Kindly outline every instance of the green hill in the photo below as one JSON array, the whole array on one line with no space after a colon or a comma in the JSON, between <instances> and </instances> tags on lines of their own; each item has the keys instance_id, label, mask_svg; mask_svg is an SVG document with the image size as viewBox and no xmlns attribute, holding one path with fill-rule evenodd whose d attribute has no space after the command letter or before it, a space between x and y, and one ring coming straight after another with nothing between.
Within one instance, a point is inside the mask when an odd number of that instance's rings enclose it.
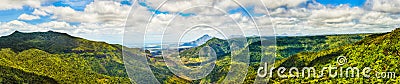
<instances>
[{"instance_id":1,"label":"green hill","mask_svg":"<svg viewBox=\"0 0 400 84\"><path fill-rule=\"evenodd\" d=\"M185 83L218 83L222 82L225 76L230 69L231 61L231 54L229 45L228 41L223 39L213 38L202 45L198 47L189 49L181 52L180 54L182 62L187 66L196 66L200 64L204 60L200 60L197 55L200 49L205 46L210 46L215 50L217 57L216 65L213 70L209 75L204 78L199 80L189 81L178 77L169 72L168 69L163 62L156 62L152 63L153 68L152 68L156 76L160 80L165 80L159 82L166 83L178 82ZM346 45L355 43L359 41L369 34L350 34L346 35L332 35L310 36L283 36L277 37L277 43L275 47L277 48L277 60L283 59L291 56L301 52L317 52L321 51L325 49L334 48ZM256 72L259 66L262 53L261 48L260 38L252 37L248 37L247 40L249 45L248 45L250 57L250 67L248 68L248 72L244 83L253 83L256 76ZM261 37L267 39L273 39L270 37Z\"/></svg>"},{"instance_id":2,"label":"green hill","mask_svg":"<svg viewBox=\"0 0 400 84\"><path fill-rule=\"evenodd\" d=\"M275 65L285 67L315 67L319 72L322 67L332 66L346 68L352 67L356 67L362 70L364 68L369 67L373 70L368 75L373 76L369 78L362 77L358 78L344 77L331 78L325 75L321 78L277 78L272 82L289 83L299 82L306 83L314 83L318 82L331 83L399 83L400 81L399 74L400 73L398 64L400 64L400 51L400 29L396 29L391 32L387 33L377 34L367 36L366 38L356 43L348 45L335 48L332 48L318 52L304 53L300 53L280 61ZM390 75L397 78L379 78L374 74L381 74L382 72L385 73L394 72L395 74ZM337 56L345 56L348 62L343 65L338 65L337 60ZM337 72L339 70L334 70Z\"/></svg>"},{"instance_id":3,"label":"green hill","mask_svg":"<svg viewBox=\"0 0 400 84\"><path fill-rule=\"evenodd\" d=\"M24 33L16 31L12 35L0 37L0 48L2 49L0 52L1 55L0 66L7 67L12 67L23 71L32 73L50 78L52 78L59 83L93 83L130 82L126 72L123 64L121 51L122 45L111 45L104 42L99 42L91 41L76 37L71 36L67 34L49 31L50 32L44 32ZM12 70L7 72L13 72ZM20 73L19 71L14 73Z\"/></svg>"},{"instance_id":4,"label":"green hill","mask_svg":"<svg viewBox=\"0 0 400 84\"><path fill-rule=\"evenodd\" d=\"M7 80L8 77L11 80L17 80L18 83L45 83L55 81L58 83L130 83L129 79L125 70L124 64L122 60L122 45L115 45L102 42L91 41L76 37L71 36L67 34L49 31L50 32L39 32L29 33L15 32L8 36L0 37L0 66L7 68L3 70L7 74L2 74L1 79ZM310 36L283 36L277 37L277 45L272 47L277 49L277 57L278 63L287 66L303 66L318 65L320 62L314 59L323 59L318 57L322 56L313 56L307 57L305 54L309 55L324 52L334 52L331 50L339 50L345 46L365 43L370 41L365 39L372 39L379 38L382 34L378 35L362 34L351 34L347 35L332 35ZM231 62L229 42L226 40L214 38L199 47L189 49L181 52L181 58L185 65L190 66L196 66L204 60L199 60L196 53L204 46L209 46L213 48L217 54L217 60L216 65L210 74L203 79L191 81L180 78L172 74L166 66L164 62L156 61L151 60L162 60L162 58L149 58L150 65L157 79L162 83L221 83L230 69ZM248 45L251 63L244 83L253 83L257 73L256 72L260 64L259 62L263 53L260 49L260 39L253 37L247 37ZM272 82L286 82L283 78ZM303 57L307 61L303 63L296 62L302 60ZM17 74L18 75L11 78L8 76ZM31 76L33 78L25 78ZM35 81L37 80L44 80L42 81ZM324 55L326 54L317 54Z\"/></svg>"},{"instance_id":5,"label":"green hill","mask_svg":"<svg viewBox=\"0 0 400 84\"><path fill-rule=\"evenodd\" d=\"M10 67L4 66L0 66L0 72L3 74L0 74L0 83L4 84L17 83L36 83L49 84L53 84L58 82L54 79L46 76L43 76L33 73L26 72L22 70Z\"/></svg>"}]
</instances>

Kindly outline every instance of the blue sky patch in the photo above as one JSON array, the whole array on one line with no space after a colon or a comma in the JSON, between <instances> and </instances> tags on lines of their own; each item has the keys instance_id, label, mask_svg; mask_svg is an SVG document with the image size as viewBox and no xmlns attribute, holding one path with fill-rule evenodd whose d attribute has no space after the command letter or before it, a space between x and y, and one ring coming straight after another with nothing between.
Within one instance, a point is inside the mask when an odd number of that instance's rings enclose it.
<instances>
[{"instance_id":1,"label":"blue sky patch","mask_svg":"<svg viewBox=\"0 0 400 84\"><path fill-rule=\"evenodd\" d=\"M130 5L128 6L132 5L132 4L131 0L123 0L125 1L121 1L120 4L125 5Z\"/></svg>"},{"instance_id":2,"label":"blue sky patch","mask_svg":"<svg viewBox=\"0 0 400 84\"><path fill-rule=\"evenodd\" d=\"M25 13L27 14L31 14L34 10L34 9L27 6L25 6L21 9L17 9L5 10L0 10L0 22L8 22L13 20L17 20L20 15Z\"/></svg>"},{"instance_id":3,"label":"blue sky patch","mask_svg":"<svg viewBox=\"0 0 400 84\"><path fill-rule=\"evenodd\" d=\"M362 7L366 1L367 0L316 0L317 2L325 5L330 5L337 6L343 4L348 4L352 7L359 6L357 7Z\"/></svg>"},{"instance_id":4,"label":"blue sky patch","mask_svg":"<svg viewBox=\"0 0 400 84\"><path fill-rule=\"evenodd\" d=\"M52 1L42 4L42 6L48 6L63 7L69 7L77 11L85 11L83 10L87 7L85 6L93 2L93 0L62 0L60 1Z\"/></svg>"}]
</instances>

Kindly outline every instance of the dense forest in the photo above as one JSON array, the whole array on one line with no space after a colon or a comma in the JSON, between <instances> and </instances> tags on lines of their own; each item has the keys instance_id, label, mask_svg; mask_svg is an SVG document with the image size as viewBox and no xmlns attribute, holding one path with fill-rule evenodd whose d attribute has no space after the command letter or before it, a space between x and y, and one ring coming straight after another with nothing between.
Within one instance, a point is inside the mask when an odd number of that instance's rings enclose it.
<instances>
[{"instance_id":1,"label":"dense forest","mask_svg":"<svg viewBox=\"0 0 400 84\"><path fill-rule=\"evenodd\" d=\"M97 42L71 36L63 33L53 32L52 31L46 32L24 33L17 31L8 36L0 37L0 44L0 66L6 69L2 71L0 82L7 83L13 83L12 81L19 83L33 83L37 82L50 83L123 83L131 83L126 73L122 58L121 50L122 46L120 45L111 45L104 42ZM14 74L16 76L10 76ZM42 81L36 81L42 79ZM26 77L31 76L33 77Z\"/></svg>"},{"instance_id":2,"label":"dense forest","mask_svg":"<svg viewBox=\"0 0 400 84\"><path fill-rule=\"evenodd\" d=\"M180 78L169 71L165 63L161 62L157 62L152 61L152 68L156 76L159 80L159 82L164 83L180 82L181 83L219 83L224 82L231 83L228 81L224 81L225 76L229 72L232 61L231 56L231 52L228 40L213 38L206 43L198 47L187 50L180 53L180 57L186 66L196 66L205 60L201 60L198 55L198 51L205 46L210 46L215 50L217 57L216 65L210 74L203 79L191 81ZM282 36L276 37L276 43L275 47L268 46L271 48L276 48L276 60L285 60L289 57L297 54L303 52L319 52L324 50L352 44L357 42L370 35L371 34L346 34L344 35L332 35L310 36ZM247 37L248 45L245 47L249 49L250 61L250 66L248 69L247 75L243 83L253 83L257 75L256 71L260 65L260 61L262 57L261 43L260 39L266 38L267 39L271 39L271 37ZM152 58L149 60L163 60L160 58Z\"/></svg>"},{"instance_id":3,"label":"dense forest","mask_svg":"<svg viewBox=\"0 0 400 84\"><path fill-rule=\"evenodd\" d=\"M102 42L91 41L69 35L64 33L52 32L53 31L46 32L24 33L16 31L12 35L0 37L0 66L1 70L0 79L0 83L131 83L130 79L125 69L122 53L122 48L131 49L119 45ZM268 48L276 48L276 67L316 67L318 71L323 67L331 65L347 68L348 67L370 67L375 71L383 72L388 71L396 72L397 77L399 74L398 65L400 46L400 28L389 33L373 34L356 34L334 35L306 36L280 36L276 37L276 45ZM163 58L147 58L153 73L160 83L216 83L227 82L223 80L230 69L230 65L234 64L230 55L233 53L243 53L239 51L231 52L230 50L229 41L217 38L213 38L201 46L183 51L179 54L182 60L186 66L198 66L198 63L203 62L197 55L199 50L205 46L209 46L215 50L217 57L215 66L211 73L204 78L197 80L186 80L175 75L171 72L163 61ZM319 82L330 83L398 83L399 79L355 78L330 78L325 76L321 78L279 78L275 76L268 82L277 83L292 83L294 82L311 83ZM246 46L249 50L250 60L250 65L247 69L248 71L243 83L253 83L257 75L256 71L260 66L260 61L264 52L261 51L260 38L256 37L248 37ZM347 57L348 61L345 65L336 65L336 59L339 55ZM133 52L137 54L142 54L146 52ZM260 37L263 38L271 38L269 37Z\"/></svg>"},{"instance_id":4,"label":"dense forest","mask_svg":"<svg viewBox=\"0 0 400 84\"><path fill-rule=\"evenodd\" d=\"M389 33L375 34L368 36L362 40L350 45L327 49L319 52L308 52L300 53L285 59L279 61L276 65L283 67L315 67L317 71L321 72L322 67L334 66L344 68L355 67L361 70L367 67L371 68L373 70L366 75L370 76L369 78L363 77L342 77L332 78L326 75L320 78L288 78L284 79L280 78L277 78L270 82L291 83L295 82L310 83L320 82L329 83L399 83L400 81L399 74L400 73L398 64L400 64L399 60L400 58L400 29L396 29ZM343 56L347 58L347 63L342 65L337 63L337 56ZM340 72L338 68L334 72ZM327 72L329 70L322 70L322 71Z\"/></svg>"}]
</instances>

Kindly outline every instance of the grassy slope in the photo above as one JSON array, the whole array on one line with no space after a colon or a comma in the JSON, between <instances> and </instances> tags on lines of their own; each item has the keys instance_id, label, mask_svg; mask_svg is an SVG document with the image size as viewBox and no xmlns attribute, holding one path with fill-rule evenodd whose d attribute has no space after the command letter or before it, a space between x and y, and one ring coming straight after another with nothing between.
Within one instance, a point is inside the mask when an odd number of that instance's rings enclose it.
<instances>
[{"instance_id":1,"label":"grassy slope","mask_svg":"<svg viewBox=\"0 0 400 84\"><path fill-rule=\"evenodd\" d=\"M52 78L61 83L96 83L119 82L130 82L125 71L122 59L121 46L119 45L111 45L104 42L99 42L91 41L67 35L68 34L53 32L44 32L26 33L16 32L8 36L0 37L0 48L2 48L1 54L9 54L7 55L2 55L0 62L7 62L0 65L3 66L11 66L21 70L31 72Z\"/></svg>"},{"instance_id":2,"label":"grassy slope","mask_svg":"<svg viewBox=\"0 0 400 84\"><path fill-rule=\"evenodd\" d=\"M0 72L3 74L0 74L0 83L6 84L15 83L36 83L49 84L53 84L58 82L54 79L46 76L39 75L34 73L28 72L18 69L10 67L4 66L0 66Z\"/></svg>"},{"instance_id":3,"label":"grassy slope","mask_svg":"<svg viewBox=\"0 0 400 84\"><path fill-rule=\"evenodd\" d=\"M204 46L208 46L212 47L215 51L217 55L218 60L216 61L216 65L211 73L203 79L199 80L190 81L182 79L174 75L170 72L168 70L164 63L159 63L161 62L154 63L153 71L155 71L157 77L161 80L166 80L159 82L168 83L176 82L191 83L215 83L222 82L225 76L230 69L228 68L231 64L230 52L229 50L228 41L215 38L213 38L203 45L184 51L180 54L183 61L187 66L196 65L199 61L197 56L196 58L197 52L200 48ZM309 36L287 37L277 37L277 44L278 48L277 50L278 60L300 52L317 52L325 49L338 47L344 45L355 43L363 38L369 34L353 34L349 35L339 35L317 36ZM252 83L256 75L255 71L258 69L260 59L261 59L260 41L256 38L248 38L249 46L248 45L251 63L244 83Z\"/></svg>"},{"instance_id":4,"label":"grassy slope","mask_svg":"<svg viewBox=\"0 0 400 84\"><path fill-rule=\"evenodd\" d=\"M316 67L318 72L322 67L326 67L330 65L340 67L346 68L351 67L356 67L360 69L367 67L369 67L373 69L372 73L369 74L374 76L376 72L395 72L398 77L400 72L398 69L400 62L400 52L399 54L400 48L400 29L397 29L389 33L377 34L371 35L360 41L354 44L329 49L319 52L303 53L297 54L293 56L280 61L277 65L284 67ZM278 78L273 81L274 82L286 83L291 82L297 82L310 83L314 82L337 83L399 83L399 77L391 79L387 78L344 78L346 77L338 78L330 78L325 75L323 78L312 79L298 78L294 78L284 79ZM337 65L336 60L337 56L344 56L348 59L346 64L342 66Z\"/></svg>"},{"instance_id":5,"label":"grassy slope","mask_svg":"<svg viewBox=\"0 0 400 84\"><path fill-rule=\"evenodd\" d=\"M37 74L46 76L57 79L56 81L71 82L95 82L99 83L104 82L123 82L129 81L125 72L122 61L121 49L121 45L110 45L103 42L96 42L74 37L64 34L53 32L25 33L17 32L9 36L3 37L0 38L0 48L10 48L2 50L3 53L15 53L6 59L3 56L1 62L5 62L3 66L10 66L29 72L33 72ZM277 48L278 59L282 59L301 52L317 52L325 49L337 47L353 43L363 38L366 34L360 34L358 35L341 35L319 36L284 37L278 37L277 40L278 50ZM196 83L215 82L221 82L229 68L230 64L230 55L228 43L224 40L214 38L202 46L208 45L214 48L217 52L218 58L216 66L210 75L203 79L194 81L188 81L172 75L165 66L161 66L159 65L166 65L162 63L153 63L152 68L157 78L164 80L159 82L169 83L172 82ZM252 63L248 70L249 70L245 83L251 83L255 76L255 70L258 65L255 61L259 61L260 51L253 47L259 47L258 39L248 38L251 57ZM184 60L187 60L187 64L192 62L193 56L200 48L195 48L184 51L182 54ZM90 79L80 80L85 78L80 78L80 76L90 77ZM31 65L34 64L44 64L48 64L45 66ZM54 69L50 67L64 67L61 69ZM22 56L16 59L15 56ZM39 58L37 59L28 59L30 58ZM48 71L56 71L51 73ZM52 59L50 60L43 60L45 59ZM27 58L25 59L19 59L21 58ZM80 73L75 75L74 73Z\"/></svg>"}]
</instances>

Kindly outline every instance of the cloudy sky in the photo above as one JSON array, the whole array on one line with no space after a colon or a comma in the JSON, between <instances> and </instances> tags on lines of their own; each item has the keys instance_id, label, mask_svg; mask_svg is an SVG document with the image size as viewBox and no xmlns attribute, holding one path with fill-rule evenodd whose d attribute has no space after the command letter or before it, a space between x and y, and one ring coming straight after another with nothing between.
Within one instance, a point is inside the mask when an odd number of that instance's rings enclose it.
<instances>
[{"instance_id":1,"label":"cloudy sky","mask_svg":"<svg viewBox=\"0 0 400 84\"><path fill-rule=\"evenodd\" d=\"M257 35L268 35L272 34L279 35L310 35L333 34L363 33L382 32L388 32L400 26L400 0L239 0L235 1L223 0L195 0L191 1L179 0L170 0L166 1L160 0L117 1L93 0L84 1L76 0L63 0L59 1L51 0L0 0L0 36L8 35L16 30L24 32L32 32L53 30L54 31L67 33L76 36L92 40L121 44L124 36L131 36L132 38L145 36L148 41L159 41L161 37L167 38L174 37L183 38L182 41L189 41L199 37L204 34L208 34L222 38L238 35L250 36ZM274 32L269 30L274 28ZM132 40L135 41L143 41L141 40Z\"/></svg>"}]
</instances>

